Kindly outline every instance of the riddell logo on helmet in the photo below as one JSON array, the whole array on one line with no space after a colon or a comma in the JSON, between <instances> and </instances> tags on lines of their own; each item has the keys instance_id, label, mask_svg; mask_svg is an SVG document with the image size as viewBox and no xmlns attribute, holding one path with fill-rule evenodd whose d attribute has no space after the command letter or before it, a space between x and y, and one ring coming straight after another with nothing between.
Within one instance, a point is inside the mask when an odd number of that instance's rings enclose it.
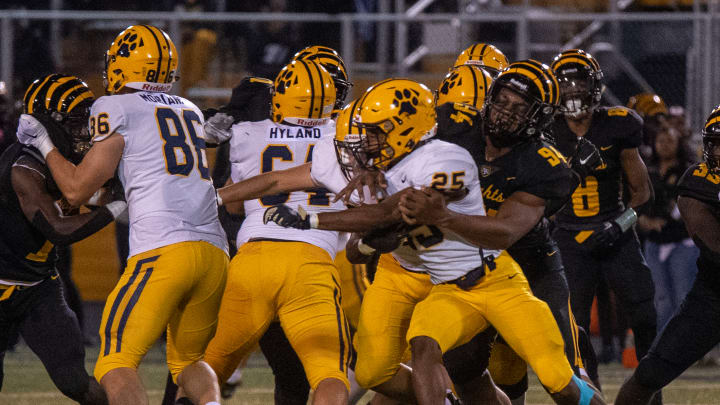
<instances>
[{"instance_id":1,"label":"riddell logo on helmet","mask_svg":"<svg viewBox=\"0 0 720 405\"><path fill-rule=\"evenodd\" d=\"M307 126L317 126L322 125L326 123L327 119L318 119L314 120L310 119L297 119L297 123L298 125Z\"/></svg>"},{"instance_id":2,"label":"riddell logo on helmet","mask_svg":"<svg viewBox=\"0 0 720 405\"><path fill-rule=\"evenodd\" d=\"M150 84L146 83L144 84L143 84L141 89L145 91L161 92L166 91L168 86L165 84Z\"/></svg>"},{"instance_id":3,"label":"riddell logo on helmet","mask_svg":"<svg viewBox=\"0 0 720 405\"><path fill-rule=\"evenodd\" d=\"M518 81L514 79L511 79L510 81L510 85L511 84L522 89L523 90L527 90L527 85Z\"/></svg>"}]
</instances>

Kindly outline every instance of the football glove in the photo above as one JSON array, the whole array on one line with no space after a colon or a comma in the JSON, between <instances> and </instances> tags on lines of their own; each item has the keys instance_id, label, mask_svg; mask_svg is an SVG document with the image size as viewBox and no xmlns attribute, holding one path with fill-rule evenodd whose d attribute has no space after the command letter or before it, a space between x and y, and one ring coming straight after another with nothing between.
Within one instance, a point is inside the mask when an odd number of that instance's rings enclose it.
<instances>
[{"instance_id":1,"label":"football glove","mask_svg":"<svg viewBox=\"0 0 720 405\"><path fill-rule=\"evenodd\" d=\"M17 131L17 138L19 142L27 146L31 146L37 149L42 155L44 159L50 151L55 148L48 132L41 122L31 115L27 114L21 114Z\"/></svg>"},{"instance_id":2,"label":"football glove","mask_svg":"<svg viewBox=\"0 0 720 405\"><path fill-rule=\"evenodd\" d=\"M570 165L573 171L578 174L582 178L584 178L600 168L605 164L597 148L594 144L583 137L578 137L578 143L574 154L570 160Z\"/></svg>"},{"instance_id":3,"label":"football glove","mask_svg":"<svg viewBox=\"0 0 720 405\"><path fill-rule=\"evenodd\" d=\"M206 119L204 126L205 141L212 144L218 145L230 139L232 135L231 128L235 119L232 116L222 112L218 112Z\"/></svg>"},{"instance_id":4,"label":"football glove","mask_svg":"<svg viewBox=\"0 0 720 405\"><path fill-rule=\"evenodd\" d=\"M263 221L266 225L269 222L273 222L280 226L287 228L293 228L305 230L317 227L317 214L308 214L302 207L298 207L298 211L294 210L285 204L281 204L267 209L264 214ZM312 226L314 221L314 226Z\"/></svg>"},{"instance_id":5,"label":"football glove","mask_svg":"<svg viewBox=\"0 0 720 405\"><path fill-rule=\"evenodd\" d=\"M596 228L587 240L592 251L600 251L612 247L621 238L622 234L631 228L637 221L637 213L631 208L629 208L613 220L603 222L599 228Z\"/></svg>"}]
</instances>

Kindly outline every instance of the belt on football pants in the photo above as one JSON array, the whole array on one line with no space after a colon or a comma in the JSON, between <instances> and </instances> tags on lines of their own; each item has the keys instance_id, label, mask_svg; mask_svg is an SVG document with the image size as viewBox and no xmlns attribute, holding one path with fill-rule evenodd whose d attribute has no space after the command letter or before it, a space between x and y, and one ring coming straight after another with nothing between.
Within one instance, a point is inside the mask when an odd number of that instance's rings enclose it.
<instances>
[{"instance_id":1,"label":"belt on football pants","mask_svg":"<svg viewBox=\"0 0 720 405\"><path fill-rule=\"evenodd\" d=\"M493 256L483 256L483 265L474 268L464 275L456 279L446 282L448 284L454 284L464 290L469 290L479 283L480 280L489 272L493 271L496 267Z\"/></svg>"}]
</instances>

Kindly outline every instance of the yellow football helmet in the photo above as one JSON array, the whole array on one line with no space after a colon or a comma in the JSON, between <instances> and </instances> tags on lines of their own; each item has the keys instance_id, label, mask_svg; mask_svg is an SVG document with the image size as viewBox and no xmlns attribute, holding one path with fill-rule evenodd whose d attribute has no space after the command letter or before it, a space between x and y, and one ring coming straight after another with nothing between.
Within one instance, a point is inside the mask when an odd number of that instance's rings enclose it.
<instances>
[{"instance_id":1,"label":"yellow football helmet","mask_svg":"<svg viewBox=\"0 0 720 405\"><path fill-rule=\"evenodd\" d=\"M464 65L474 65L479 66L488 71L492 77L496 77L499 73L507 68L509 64L508 60L504 54L496 47L490 44L480 43L476 43L463 51L456 60L453 67Z\"/></svg>"},{"instance_id":2,"label":"yellow football helmet","mask_svg":"<svg viewBox=\"0 0 720 405\"><path fill-rule=\"evenodd\" d=\"M293 60L308 60L317 62L329 72L333 79L336 89L336 95L335 108L339 109L343 108L345 98L353 84L350 80L344 62L336 50L323 46L308 46L294 55Z\"/></svg>"},{"instance_id":3,"label":"yellow football helmet","mask_svg":"<svg viewBox=\"0 0 720 405\"><path fill-rule=\"evenodd\" d=\"M664 101L659 95L651 93L642 93L631 97L627 103L627 107L635 110L642 118L653 117L660 115L668 115L669 113L668 109Z\"/></svg>"},{"instance_id":4,"label":"yellow football helmet","mask_svg":"<svg viewBox=\"0 0 720 405\"><path fill-rule=\"evenodd\" d=\"M353 124L359 127L361 134L361 141L353 143L346 141L359 165L366 169L385 170L411 152L423 141L434 136L437 128L435 106L432 92L424 85L411 79L388 79L371 86L359 100Z\"/></svg>"},{"instance_id":5,"label":"yellow football helmet","mask_svg":"<svg viewBox=\"0 0 720 405\"><path fill-rule=\"evenodd\" d=\"M272 100L272 117L275 122L306 126L315 126L327 123L333 110L336 94L336 90L330 73L317 62L305 60L295 60L283 68L275 78Z\"/></svg>"},{"instance_id":6,"label":"yellow football helmet","mask_svg":"<svg viewBox=\"0 0 720 405\"><path fill-rule=\"evenodd\" d=\"M339 113L336 120L336 129L334 142L337 159L343 173L348 180L352 179L354 171L359 166L349 145L357 145L361 140L361 132L358 126L353 123L356 117L359 99L355 99L344 107Z\"/></svg>"},{"instance_id":7,"label":"yellow football helmet","mask_svg":"<svg viewBox=\"0 0 720 405\"><path fill-rule=\"evenodd\" d=\"M176 48L169 36L163 31L156 27L148 25L133 25L122 31L111 44L105 56L105 65L104 78L105 90L107 94L114 94L124 87L145 91L166 92L171 90L173 82L177 79L176 72L179 60Z\"/></svg>"},{"instance_id":8,"label":"yellow football helmet","mask_svg":"<svg viewBox=\"0 0 720 405\"><path fill-rule=\"evenodd\" d=\"M88 120L91 106L95 99L94 95L86 83L74 76L59 74L52 74L35 80L28 88L23 98L23 113L32 114L46 125L51 138L61 154L75 163L79 162L90 147L90 137L88 129Z\"/></svg>"},{"instance_id":9,"label":"yellow football helmet","mask_svg":"<svg viewBox=\"0 0 720 405\"><path fill-rule=\"evenodd\" d=\"M441 83L436 93L436 105L441 105L450 102L456 102L465 104L475 108L481 110L483 106L485 98L493 79L488 72L476 66L470 65L463 65L452 68Z\"/></svg>"}]
</instances>

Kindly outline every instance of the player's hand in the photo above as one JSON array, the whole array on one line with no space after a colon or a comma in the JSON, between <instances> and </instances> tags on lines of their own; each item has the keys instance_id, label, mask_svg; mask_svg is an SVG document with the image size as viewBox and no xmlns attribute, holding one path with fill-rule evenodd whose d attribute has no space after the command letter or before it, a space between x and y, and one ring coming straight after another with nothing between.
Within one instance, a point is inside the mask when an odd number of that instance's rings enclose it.
<instances>
[{"instance_id":1,"label":"player's hand","mask_svg":"<svg viewBox=\"0 0 720 405\"><path fill-rule=\"evenodd\" d=\"M362 243L369 246L379 253L388 253L393 251L398 248L405 234L401 230L402 226L395 224L387 227L378 228L371 231L361 238Z\"/></svg>"},{"instance_id":2,"label":"player's hand","mask_svg":"<svg viewBox=\"0 0 720 405\"><path fill-rule=\"evenodd\" d=\"M574 154L570 159L570 165L573 171L577 173L582 178L584 178L600 168L605 164L598 149L594 144L583 137L578 137L578 144Z\"/></svg>"},{"instance_id":3,"label":"player's hand","mask_svg":"<svg viewBox=\"0 0 720 405\"><path fill-rule=\"evenodd\" d=\"M614 221L606 221L598 228L593 231L592 235L588 238L587 242L592 251L600 251L612 247L622 234L622 230L618 224Z\"/></svg>"},{"instance_id":4,"label":"player's hand","mask_svg":"<svg viewBox=\"0 0 720 405\"><path fill-rule=\"evenodd\" d=\"M341 200L347 205L351 200L352 193L357 191L361 203L365 202L364 190L366 186L369 190L371 199L378 200L387 197L387 182L383 173L376 170L366 170L357 168L355 175L345 188L336 195L333 202Z\"/></svg>"},{"instance_id":5,"label":"player's hand","mask_svg":"<svg viewBox=\"0 0 720 405\"><path fill-rule=\"evenodd\" d=\"M412 189L405 191L398 204L398 208L404 221L410 225L421 224L437 224L445 219L448 215L445 198L441 192L429 187L425 187L420 190Z\"/></svg>"},{"instance_id":6,"label":"player's hand","mask_svg":"<svg viewBox=\"0 0 720 405\"><path fill-rule=\"evenodd\" d=\"M284 204L274 206L267 209L264 214L263 221L266 225L269 221L286 228L293 228L306 230L311 228L311 217L300 206L298 211L295 210Z\"/></svg>"},{"instance_id":7,"label":"player's hand","mask_svg":"<svg viewBox=\"0 0 720 405\"><path fill-rule=\"evenodd\" d=\"M204 125L205 141L212 144L218 145L230 139L232 135L231 127L232 127L234 120L233 116L227 114L222 112L217 112L206 120Z\"/></svg>"},{"instance_id":8,"label":"player's hand","mask_svg":"<svg viewBox=\"0 0 720 405\"><path fill-rule=\"evenodd\" d=\"M47 155L55 146L50 138L47 129L43 126L41 122L31 115L27 114L21 114L17 131L17 137L19 142L25 145L34 147L39 150L43 157L46 157Z\"/></svg>"}]
</instances>

